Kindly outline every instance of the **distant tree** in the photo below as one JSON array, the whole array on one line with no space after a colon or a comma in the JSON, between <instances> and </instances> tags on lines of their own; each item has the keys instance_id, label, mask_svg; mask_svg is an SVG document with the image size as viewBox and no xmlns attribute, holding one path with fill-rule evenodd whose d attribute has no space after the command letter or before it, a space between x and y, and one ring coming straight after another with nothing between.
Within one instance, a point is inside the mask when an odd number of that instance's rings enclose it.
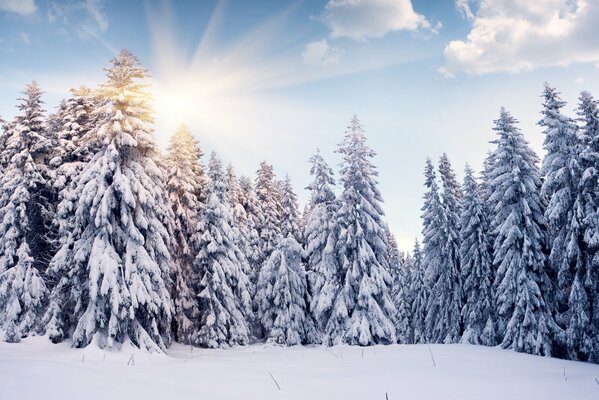
<instances>
[{"instance_id":1,"label":"distant tree","mask_svg":"<svg viewBox=\"0 0 599 400\"><path fill-rule=\"evenodd\" d=\"M461 274L459 261L461 196L459 185L446 153L440 159L439 170L443 187L440 210L438 230L434 233L439 241L439 254L434 263L428 266L430 273L428 277L430 290L430 295L427 306L426 329L431 341L437 343L454 343L459 342L461 335L461 311L463 306Z\"/></svg>"},{"instance_id":2,"label":"distant tree","mask_svg":"<svg viewBox=\"0 0 599 400\"><path fill-rule=\"evenodd\" d=\"M181 125L170 139L166 161L166 174L165 186L172 212L172 219L173 251L170 275L172 280L171 296L174 304L173 331L176 340L183 343L191 343L194 332L198 327L196 323L199 313L195 290L197 284L193 268L195 254L191 240L199 222L199 214L206 206L200 201L201 196L205 196L207 182L200 157L203 153L187 126Z\"/></svg>"},{"instance_id":3,"label":"distant tree","mask_svg":"<svg viewBox=\"0 0 599 400\"><path fill-rule=\"evenodd\" d=\"M305 270L302 264L302 249L291 233L286 238L282 240L273 252L260 272L257 288L258 317L263 327L268 342L289 346L317 342L318 338L311 318L308 311L309 302Z\"/></svg>"},{"instance_id":4,"label":"distant tree","mask_svg":"<svg viewBox=\"0 0 599 400\"><path fill-rule=\"evenodd\" d=\"M256 229L259 235L261 244L260 253L257 266L260 267L264 264L276 247L282 236L280 223L281 219L281 205L280 192L276 182L273 167L262 161L257 172L255 190L258 206L260 210L258 214L259 219L257 222Z\"/></svg>"},{"instance_id":5,"label":"distant tree","mask_svg":"<svg viewBox=\"0 0 599 400\"><path fill-rule=\"evenodd\" d=\"M463 205L461 219L461 231L460 260L465 301L462 311L464 326L462 342L466 343L492 346L496 345L496 337L494 313L495 309L495 298L493 290L493 272L488 233L489 226L485 208L481 198L481 192L480 187L475 178L473 170L467 165L465 171L463 187Z\"/></svg>"},{"instance_id":6,"label":"distant tree","mask_svg":"<svg viewBox=\"0 0 599 400\"><path fill-rule=\"evenodd\" d=\"M412 321L411 298L410 277L413 266L413 261L410 256L404 257L399 251L395 237L392 234L390 240L388 241L390 250L389 254L391 275L393 276L393 283L391 287L391 296L397 311L395 318L397 339L398 343L405 344L413 343L413 337L414 335Z\"/></svg>"},{"instance_id":7,"label":"distant tree","mask_svg":"<svg viewBox=\"0 0 599 400\"><path fill-rule=\"evenodd\" d=\"M293 189L289 175L286 175L281 184L281 213L280 217L281 219L281 236L285 238L291 236L295 238L298 243L302 243L302 236L299 227L299 220L300 218L297 197Z\"/></svg>"},{"instance_id":8,"label":"distant tree","mask_svg":"<svg viewBox=\"0 0 599 400\"><path fill-rule=\"evenodd\" d=\"M580 180L578 184L577 196L574 205L574 221L581 221L581 229L583 233L583 241L572 245L581 247L581 257L573 274L573 280L568 299L568 308L565 316L566 336L566 347L570 358L575 359L588 360L595 363L599 363L599 297L598 293L599 281L599 260L597 256L599 248L599 215L597 211L599 207L598 174L597 166L599 162L599 112L596 100L587 92L581 92L577 111L582 125L578 133L578 167L580 171Z\"/></svg>"},{"instance_id":9,"label":"distant tree","mask_svg":"<svg viewBox=\"0 0 599 400\"><path fill-rule=\"evenodd\" d=\"M199 315L200 327L192 339L193 343L203 347L224 347L238 344L243 345L248 344L250 333L248 321L252 316L249 282L244 265L246 261L239 249L227 196L226 176L219 158L212 152L208 168L208 176L210 180L208 187L208 200L204 212L201 216L197 234L194 237L194 245L197 252L193 268L199 278L198 293L200 316Z\"/></svg>"},{"instance_id":10,"label":"distant tree","mask_svg":"<svg viewBox=\"0 0 599 400\"><path fill-rule=\"evenodd\" d=\"M262 210L254 192L254 188L250 179L243 176L239 180L239 195L238 204L244 210L235 209L234 216L240 229L241 234L245 236L245 248L244 252L248 261L249 271L248 276L252 285L251 289L253 294L262 260L262 250L260 238L258 230L262 219Z\"/></svg>"},{"instance_id":11,"label":"distant tree","mask_svg":"<svg viewBox=\"0 0 599 400\"><path fill-rule=\"evenodd\" d=\"M415 240L412 256L412 266L410 274L410 284L409 289L411 301L411 308L410 312L412 317L413 343L423 343L427 342L427 337L425 328L426 308L429 293L428 288L425 282L425 269L423 262L420 246L418 240Z\"/></svg>"}]
</instances>

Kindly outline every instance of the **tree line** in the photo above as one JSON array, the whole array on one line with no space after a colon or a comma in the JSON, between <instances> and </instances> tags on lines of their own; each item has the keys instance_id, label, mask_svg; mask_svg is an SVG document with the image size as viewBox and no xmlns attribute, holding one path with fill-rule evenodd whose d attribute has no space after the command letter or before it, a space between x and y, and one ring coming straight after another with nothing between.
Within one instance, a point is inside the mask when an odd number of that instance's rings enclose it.
<instances>
[{"instance_id":1,"label":"tree line","mask_svg":"<svg viewBox=\"0 0 599 400\"><path fill-rule=\"evenodd\" d=\"M203 150L188 128L182 125L172 136L166 152L159 151L153 136L153 116L146 82L147 72L130 52L123 50L110 62L104 82L94 89L83 87L71 91L55 113L45 116L41 90L34 81L25 88L14 121L4 122L0 145L0 324L5 341L15 342L31 334L45 334L52 342L71 341L74 346L120 347L125 341L151 351L165 351L173 341L201 347L225 347L263 341L284 345L313 344L469 343L503 347L534 354L553 355L596 362L599 309L597 305L597 208L599 200L595 166L599 159L599 120L595 100L587 93L581 94L578 122L561 114L564 104L555 90L546 85L543 117L547 154L541 167L510 114L503 109L496 123L495 149L489 155L479 180L469 166L460 186L446 154L441 157L437 170L430 160L426 162L422 249L417 241L411 254L401 252L384 219L383 202L364 128L357 117L352 118L336 151L342 157L338 180L319 151L310 158L310 199L301 213L290 178L277 179L272 166L262 161L253 179L237 175L213 152L205 163Z\"/></svg>"}]
</instances>

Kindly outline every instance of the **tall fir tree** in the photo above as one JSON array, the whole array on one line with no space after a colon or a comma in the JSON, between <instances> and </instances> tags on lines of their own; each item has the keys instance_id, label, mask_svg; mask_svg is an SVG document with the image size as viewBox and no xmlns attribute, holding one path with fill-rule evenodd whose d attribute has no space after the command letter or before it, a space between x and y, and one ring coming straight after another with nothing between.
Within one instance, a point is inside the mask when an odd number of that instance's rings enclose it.
<instances>
[{"instance_id":1,"label":"tall fir tree","mask_svg":"<svg viewBox=\"0 0 599 400\"><path fill-rule=\"evenodd\" d=\"M232 345L244 345L249 343L250 332L248 320L252 318L251 300L249 289L249 282L244 265L247 261L239 250L233 220L228 201L226 175L221 160L212 152L208 167L208 176L210 180L208 187L208 198L204 213L201 215L197 233L194 237L194 245L197 253L193 266L195 272L198 276L199 322L199 330L195 332L192 343L204 347L224 347Z\"/></svg>"},{"instance_id":2,"label":"tall fir tree","mask_svg":"<svg viewBox=\"0 0 599 400\"><path fill-rule=\"evenodd\" d=\"M522 134L516 125L518 121L507 111L502 108L494 128L497 133L495 157L490 185L490 202L494 211L491 227L495 234L493 261L496 272L494 285L498 315L498 333L501 338L502 347L538 355L550 355L552 350L553 331L555 323L544 297L547 286L547 280L545 268L545 254L546 236L543 215L543 204L540 194L541 182L537 165L539 159L529 147Z\"/></svg>"},{"instance_id":3,"label":"tall fir tree","mask_svg":"<svg viewBox=\"0 0 599 400\"><path fill-rule=\"evenodd\" d=\"M147 72L129 51L123 49L111 62L111 66L106 71L108 80L99 87L97 94L102 103L99 125L93 134L102 143L100 148L76 180L75 227L52 261L48 272L60 279L52 294L55 306L50 312L47 328L53 341L60 341L72 331L73 346L83 347L94 341L101 347L116 347L128 340L138 347L153 351L164 350L170 343L172 304L168 290L170 253L168 231L164 224L170 214L162 182L162 172L155 162L159 153L154 141L151 126L153 121L149 95L146 91ZM66 325L65 315L73 323L73 327Z\"/></svg>"},{"instance_id":4,"label":"tall fir tree","mask_svg":"<svg viewBox=\"0 0 599 400\"><path fill-rule=\"evenodd\" d=\"M460 247L460 261L465 301L462 311L462 315L464 323L464 331L461 342L494 346L496 342L495 317L495 298L493 290L493 274L491 248L488 235L489 225L485 207L481 198L481 189L472 170L468 164L465 169L463 188L463 207L461 216Z\"/></svg>"},{"instance_id":5,"label":"tall fir tree","mask_svg":"<svg viewBox=\"0 0 599 400\"><path fill-rule=\"evenodd\" d=\"M574 211L577 219L582 221L583 238L582 247L582 262L578 263L573 278L573 282L568 301L566 341L566 347L571 358L576 359L586 359L595 363L599 363L599 294L599 218L599 199L598 182L599 172L597 168L599 164L599 109L596 101L589 92L582 92L580 96L577 111L580 120L578 156L581 177L574 206Z\"/></svg>"},{"instance_id":6,"label":"tall fir tree","mask_svg":"<svg viewBox=\"0 0 599 400\"><path fill-rule=\"evenodd\" d=\"M443 187L440 210L438 231L434 233L439 241L439 253L436 262L428 267L432 269L429 277L430 297L427 305L426 328L430 341L437 343L457 343L461 337L461 312L463 305L463 299L459 257L459 250L460 240L459 236L460 224L461 197L460 188L446 153L440 157L439 171Z\"/></svg>"},{"instance_id":7,"label":"tall fir tree","mask_svg":"<svg viewBox=\"0 0 599 400\"><path fill-rule=\"evenodd\" d=\"M365 132L360 121L354 116L337 151L343 158L340 171L343 191L340 201L340 207L336 215L336 222L340 228L338 245L341 267L340 286L334 301L331 315L325 329L325 343L330 344L346 343L365 346L380 343L391 343L396 342L394 319L396 312L388 290L391 280L387 264L387 243L383 219L382 198L377 186L377 171L371 161L375 154L366 144Z\"/></svg>"},{"instance_id":8,"label":"tall fir tree","mask_svg":"<svg viewBox=\"0 0 599 400\"><path fill-rule=\"evenodd\" d=\"M47 236L48 222L52 215L50 189L46 165L52 144L47 132L43 112L42 92L34 80L26 87L18 107L19 113L6 132L0 158L5 164L0 183L0 269L0 329L4 330L4 340L8 342L17 342L24 337L39 330L41 318L48 294L44 274L47 263L44 256L51 248L50 241Z\"/></svg>"},{"instance_id":9,"label":"tall fir tree","mask_svg":"<svg viewBox=\"0 0 599 400\"><path fill-rule=\"evenodd\" d=\"M578 269L586 269L582 265L585 261L583 245L584 229L583 220L585 215L575 209L580 206L578 195L581 172L579 161L579 145L577 137L578 128L574 121L560 112L566 103L559 98L559 92L545 83L543 95L543 117L538 124L543 127L545 136L544 147L547 152L543 160L542 171L545 178L542 185L541 192L549 201L545 211L545 219L548 229L550 251L547 268L555 295L544 299L557 313L556 319L567 329L571 314L567 310L574 275ZM567 351L573 356L575 351L571 348ZM553 284L557 280L557 285Z\"/></svg>"},{"instance_id":10,"label":"tall fir tree","mask_svg":"<svg viewBox=\"0 0 599 400\"><path fill-rule=\"evenodd\" d=\"M336 249L338 231L334 218L337 208L336 197L333 191L335 184L332 170L327 164L318 150L309 160L310 166L310 174L314 177L308 188L311 194L311 210L306 218L306 222L303 234L305 245L309 287L311 296L310 311L319 330L323 332L330 316L339 281L339 266Z\"/></svg>"},{"instance_id":11,"label":"tall fir tree","mask_svg":"<svg viewBox=\"0 0 599 400\"><path fill-rule=\"evenodd\" d=\"M171 138L167 149L165 178L165 187L172 213L172 221L171 226L173 241L172 261L170 271L172 281L171 292L174 307L173 324L173 332L175 340L187 344L191 343L194 332L198 327L196 322L199 315L198 304L195 291L196 282L193 266L195 254L191 240L199 222L199 215L205 206L200 200L201 196L205 196L206 186L206 179L201 159L202 152L198 143L187 126L182 125L175 132Z\"/></svg>"}]
</instances>

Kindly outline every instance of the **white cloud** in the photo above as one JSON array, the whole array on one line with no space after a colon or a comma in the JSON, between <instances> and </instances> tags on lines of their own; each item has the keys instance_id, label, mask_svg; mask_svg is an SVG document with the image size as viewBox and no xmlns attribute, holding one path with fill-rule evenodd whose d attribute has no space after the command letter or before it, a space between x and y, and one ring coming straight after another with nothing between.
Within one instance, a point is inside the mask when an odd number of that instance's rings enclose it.
<instances>
[{"instance_id":1,"label":"white cloud","mask_svg":"<svg viewBox=\"0 0 599 400\"><path fill-rule=\"evenodd\" d=\"M315 41L306 44L302 53L302 59L305 64L312 65L327 65L337 63L343 51L339 48L330 46L326 38L321 40Z\"/></svg>"},{"instance_id":2,"label":"white cloud","mask_svg":"<svg viewBox=\"0 0 599 400\"><path fill-rule=\"evenodd\" d=\"M356 40L365 40L369 38L380 38L393 31L406 30L412 31L422 29L436 31L438 25L433 27L427 19L414 11L411 0L329 0L321 16L322 20L330 30L330 38L339 38L344 37Z\"/></svg>"},{"instance_id":3,"label":"white cloud","mask_svg":"<svg viewBox=\"0 0 599 400\"><path fill-rule=\"evenodd\" d=\"M470 4L472 0L455 0L455 6L456 8L460 13L463 17L471 20L474 19L474 15Z\"/></svg>"},{"instance_id":4,"label":"white cloud","mask_svg":"<svg viewBox=\"0 0 599 400\"><path fill-rule=\"evenodd\" d=\"M37 7L34 0L0 0L0 11L3 11L15 13L25 16L34 13L37 9Z\"/></svg>"},{"instance_id":5,"label":"white cloud","mask_svg":"<svg viewBox=\"0 0 599 400\"><path fill-rule=\"evenodd\" d=\"M445 65L438 69L443 74L450 77L460 72L472 75L500 72L517 73L545 66L566 66L573 63L599 62L599 42L596 38L599 21L599 0L547 0L539 1L503 0L482 0L474 12L470 8L473 2L456 0L456 7L467 16L469 11L472 16L472 28L465 40L451 41L444 50Z\"/></svg>"},{"instance_id":6,"label":"white cloud","mask_svg":"<svg viewBox=\"0 0 599 400\"><path fill-rule=\"evenodd\" d=\"M109 21L103 9L103 4L102 0L85 0L64 4L52 3L48 11L48 21L51 23L59 23L63 25L63 29L67 32L71 30L75 32L80 38L96 37L101 33L106 31L109 25Z\"/></svg>"}]
</instances>

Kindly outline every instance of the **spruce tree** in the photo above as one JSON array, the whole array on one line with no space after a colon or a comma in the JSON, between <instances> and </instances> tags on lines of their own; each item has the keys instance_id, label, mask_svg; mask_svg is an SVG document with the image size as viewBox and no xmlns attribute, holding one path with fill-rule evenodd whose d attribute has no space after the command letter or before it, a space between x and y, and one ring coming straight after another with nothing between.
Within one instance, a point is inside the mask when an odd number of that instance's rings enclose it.
<instances>
[{"instance_id":1,"label":"spruce tree","mask_svg":"<svg viewBox=\"0 0 599 400\"><path fill-rule=\"evenodd\" d=\"M543 216L543 203L540 196L541 183L537 166L538 158L530 148L516 125L518 121L502 107L499 119L495 121L495 127L498 137L494 142L497 146L494 155L495 159L491 176L489 201L494 211L491 227L495 236L493 261L496 272L494 287L498 312L498 333L501 338L502 347L538 355L550 355L552 348L552 333L555 323L545 300L546 278L544 249L546 238Z\"/></svg>"},{"instance_id":2,"label":"spruce tree","mask_svg":"<svg viewBox=\"0 0 599 400\"><path fill-rule=\"evenodd\" d=\"M291 236L296 239L297 243L302 243L302 236L299 227L299 208L297 200L297 196L293 190L293 189L289 175L286 175L281 184L281 213L280 217L281 221L280 228L281 226L281 236L284 238Z\"/></svg>"},{"instance_id":3,"label":"spruce tree","mask_svg":"<svg viewBox=\"0 0 599 400\"><path fill-rule=\"evenodd\" d=\"M228 201L226 176L220 159L212 152L208 167L208 176L210 180L207 191L208 197L205 210L201 216L197 234L194 237L194 245L197 252L193 268L198 277L199 321L199 329L192 338L193 343L200 346L213 348L248 344L250 333L248 321L252 316L249 282L244 265L247 262L238 247L234 224Z\"/></svg>"},{"instance_id":4,"label":"spruce tree","mask_svg":"<svg viewBox=\"0 0 599 400\"><path fill-rule=\"evenodd\" d=\"M496 345L495 317L494 319L495 297L493 291L493 272L488 233L489 227L486 211L482 201L480 187L475 178L473 170L467 165L465 171L463 187L463 206L461 218L461 228L460 263L462 271L463 290L465 295L465 303L462 310L464 324L463 343L478 344L492 346Z\"/></svg>"},{"instance_id":5,"label":"spruce tree","mask_svg":"<svg viewBox=\"0 0 599 400\"><path fill-rule=\"evenodd\" d=\"M317 342L318 338L314 329L314 325L308 311L309 302L305 269L302 264L302 247L290 233L286 238L282 239L260 271L258 280L256 297L258 306L258 312L257 316L261 323L268 342L289 346Z\"/></svg>"},{"instance_id":6,"label":"spruce tree","mask_svg":"<svg viewBox=\"0 0 599 400\"><path fill-rule=\"evenodd\" d=\"M413 333L413 343L423 343L427 342L427 338L425 326L426 311L426 307L428 300L429 291L425 281L425 269L423 262L419 240L415 240L412 256L412 266L410 274L409 291L411 295L411 308L410 312L412 317L411 321Z\"/></svg>"},{"instance_id":7,"label":"spruce tree","mask_svg":"<svg viewBox=\"0 0 599 400\"><path fill-rule=\"evenodd\" d=\"M47 263L44 257L51 247L47 237L48 229L47 222L52 210L48 196L50 192L46 166L51 142L47 134L43 113L42 93L35 81L26 86L19 108L19 113L5 134L4 143L5 147L1 150L0 157L6 163L0 183L0 271L0 329L4 330L4 340L8 342L17 342L24 337L39 330L40 321L48 294L44 274Z\"/></svg>"},{"instance_id":8,"label":"spruce tree","mask_svg":"<svg viewBox=\"0 0 599 400\"><path fill-rule=\"evenodd\" d=\"M460 189L448 158L444 153L440 159L439 170L443 187L441 198L440 215L438 215L439 225L435 234L439 243L438 257L434 264L427 267L432 269L429 277L430 297L427 305L426 328L430 341L437 343L455 343L459 341L461 336L461 311L463 306L460 268L459 261L459 240L461 200Z\"/></svg>"},{"instance_id":9,"label":"spruce tree","mask_svg":"<svg viewBox=\"0 0 599 400\"><path fill-rule=\"evenodd\" d=\"M314 178L307 188L311 191L311 210L308 215L303 233L305 243L309 288L311 295L310 311L319 330L323 332L328 322L339 282L339 264L337 260L336 245L338 233L334 219L337 208L336 197L333 191L335 183L332 170L324 160L319 151L309 159L310 166L310 173Z\"/></svg>"},{"instance_id":10,"label":"spruce tree","mask_svg":"<svg viewBox=\"0 0 599 400\"><path fill-rule=\"evenodd\" d=\"M201 160L202 151L187 126L182 125L175 132L170 140L166 159L165 188L173 214L171 223L173 251L170 275L172 280L171 293L174 307L173 324L174 339L183 343L190 343L194 332L197 328L196 323L199 313L195 290L196 283L192 266L195 256L191 240L199 222L198 215L204 207L199 197L205 195L206 181Z\"/></svg>"},{"instance_id":11,"label":"spruce tree","mask_svg":"<svg viewBox=\"0 0 599 400\"><path fill-rule=\"evenodd\" d=\"M239 180L239 192L238 205L243 208L239 211L237 206L234 212L241 234L245 236L245 248L244 252L248 263L249 271L248 275L252 286L251 290L253 294L262 260L262 251L261 242L258 230L260 221L262 220L262 211L255 194L253 185L251 181L248 177L242 176Z\"/></svg>"},{"instance_id":12,"label":"spruce tree","mask_svg":"<svg viewBox=\"0 0 599 400\"><path fill-rule=\"evenodd\" d=\"M74 326L72 336L74 346L83 347L94 341L101 347L116 347L128 340L138 347L150 350L164 350L170 343L172 304L168 289L170 256L168 231L164 223L170 213L163 188L161 171L154 161L159 154L152 135L152 111L149 104L150 98L145 89L147 73L129 51L123 49L111 62L111 66L106 71L108 80L99 87L97 94L102 104L99 110L100 120L93 134L102 145L77 178L74 229L51 262L50 272L60 280L52 292L56 309L49 319L48 329L53 340L58 341L70 333L71 327L64 324L64 316L68 315Z\"/></svg>"},{"instance_id":13,"label":"spruce tree","mask_svg":"<svg viewBox=\"0 0 599 400\"><path fill-rule=\"evenodd\" d=\"M387 264L387 243L383 219L382 198L377 186L377 171L371 161L375 154L366 144L365 132L358 118L354 116L337 151L343 158L340 171L343 190L336 218L340 231L338 245L341 267L340 286L333 303L332 313L325 329L325 343L330 344L346 343L365 346L380 343L396 343L394 320L395 308L387 290L391 280Z\"/></svg>"},{"instance_id":14,"label":"spruce tree","mask_svg":"<svg viewBox=\"0 0 599 400\"><path fill-rule=\"evenodd\" d=\"M281 211L280 192L274 174L273 167L265 162L262 162L257 172L255 187L255 192L259 208L258 219L256 227L260 240L260 254L257 261L257 267L261 268L277 245L281 238L281 228L280 224L281 218Z\"/></svg>"},{"instance_id":15,"label":"spruce tree","mask_svg":"<svg viewBox=\"0 0 599 400\"><path fill-rule=\"evenodd\" d=\"M542 172L545 177L542 185L541 192L549 201L545 211L545 220L547 225L550 245L550 253L548 261L548 273L553 283L557 277L556 299L545 298L549 306L556 307L558 312L565 311L575 271L583 260L581 245L583 241L583 224L574 209L580 180L580 169L578 163L577 127L574 121L561 113L561 109L565 106L565 102L561 100L557 91L546 83L543 95L544 100L542 113L543 117L538 124L543 127L545 136L544 147L547 152L542 165Z\"/></svg>"},{"instance_id":16,"label":"spruce tree","mask_svg":"<svg viewBox=\"0 0 599 400\"><path fill-rule=\"evenodd\" d=\"M581 92L577 112L582 125L579 131L578 159L580 171L580 178L576 199L574 205L574 214L577 220L582 221L583 238L582 247L582 259L576 266L572 286L568 300L568 310L566 316L566 345L570 358L586 360L599 364L599 295L599 260L597 256L599 248L599 193L597 189L598 183L599 143L599 111L596 100L587 92Z\"/></svg>"},{"instance_id":17,"label":"spruce tree","mask_svg":"<svg viewBox=\"0 0 599 400\"><path fill-rule=\"evenodd\" d=\"M413 331L411 309L410 275L413 267L413 263L411 257L404 257L400 254L395 237L391 234L390 240L388 240L390 252L389 253L390 268L393 279L393 283L391 289L391 296L395 307L397 311L395 318L397 342L401 344L408 344L413 343Z\"/></svg>"}]
</instances>

